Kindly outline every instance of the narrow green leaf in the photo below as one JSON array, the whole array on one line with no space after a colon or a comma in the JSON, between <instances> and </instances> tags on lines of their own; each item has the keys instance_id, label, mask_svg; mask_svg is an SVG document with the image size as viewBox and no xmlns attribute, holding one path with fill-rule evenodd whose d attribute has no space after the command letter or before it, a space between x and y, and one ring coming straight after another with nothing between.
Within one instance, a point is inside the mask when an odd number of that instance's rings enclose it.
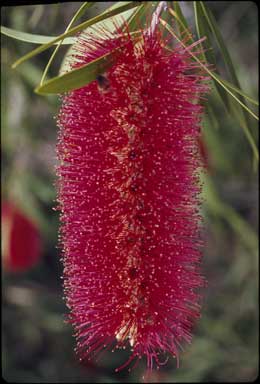
<instances>
[{"instance_id":1,"label":"narrow green leaf","mask_svg":"<svg viewBox=\"0 0 260 384\"><path fill-rule=\"evenodd\" d=\"M18 59L12 66L13 69L25 61L44 51L53 45L66 37L71 36L85 29L90 26L95 24L100 21L104 20L127 10L138 6L141 3L134 1L110 11L107 11L91 19L86 21L71 29L67 32L60 35L51 41L46 44L44 44Z\"/></svg>"},{"instance_id":2,"label":"narrow green leaf","mask_svg":"<svg viewBox=\"0 0 260 384\"><path fill-rule=\"evenodd\" d=\"M183 27L183 32L185 32L185 30L189 30L188 23L182 12L181 8L178 1L174 1L174 10L177 16L178 16L178 21L179 19L181 30Z\"/></svg>"},{"instance_id":3,"label":"narrow green leaf","mask_svg":"<svg viewBox=\"0 0 260 384\"><path fill-rule=\"evenodd\" d=\"M230 74L233 84L239 89L241 89L240 83L236 74L235 68L234 66L228 50L225 43L213 14L204 2L200 1L201 7L213 35L214 35L219 48L226 66ZM252 146L253 139L250 130L250 122L248 116L245 112L245 110L251 114L252 116L256 118L256 115L245 105L245 101L243 95L240 101L229 88L228 93L244 108L241 111L241 117L239 114L238 109L234 111L233 116L238 119L238 115L239 117L239 121L244 131L246 136L250 142L254 153L256 156L256 148ZM223 88L228 89L224 84L222 83Z\"/></svg>"},{"instance_id":4,"label":"narrow green leaf","mask_svg":"<svg viewBox=\"0 0 260 384\"><path fill-rule=\"evenodd\" d=\"M211 47L212 47L210 34L206 24L205 21L205 17L203 11L199 2L194 1L194 7L195 19L197 31L199 38L203 37L201 36L205 36L208 38L202 43L206 46L206 50L205 53L206 59L210 64L214 64L214 65L216 69L216 59ZM227 87L231 89L245 98L253 104L258 106L259 105L258 101L255 100L234 85L220 77L218 73L217 74L215 70L215 74ZM217 83L214 84L218 85Z\"/></svg>"},{"instance_id":5,"label":"narrow green leaf","mask_svg":"<svg viewBox=\"0 0 260 384\"><path fill-rule=\"evenodd\" d=\"M171 27L163 20L160 17L160 21L184 48L188 50L190 54L201 66L212 78L221 84L224 89L245 109L256 119L258 120L258 116L255 115L254 112L249 109L241 100L236 97L233 93L225 84L220 81L218 77L203 64L191 51L178 37ZM254 154L257 159L259 159L258 149L257 148L253 138L245 122L244 121L241 125L247 137L252 148Z\"/></svg>"},{"instance_id":6,"label":"narrow green leaf","mask_svg":"<svg viewBox=\"0 0 260 384\"><path fill-rule=\"evenodd\" d=\"M132 31L139 28L144 26L152 15L152 8L156 6L158 2L144 2L133 14L129 19L127 24L130 31Z\"/></svg>"},{"instance_id":7,"label":"narrow green leaf","mask_svg":"<svg viewBox=\"0 0 260 384\"><path fill-rule=\"evenodd\" d=\"M192 44L194 41L191 31L190 31L188 23L185 17L184 16L181 8L178 1L172 1L174 10L170 7L169 10L170 14L175 17L176 21L177 21L177 25L179 29L180 35L182 38L187 37L188 37L187 44Z\"/></svg>"},{"instance_id":8,"label":"narrow green leaf","mask_svg":"<svg viewBox=\"0 0 260 384\"><path fill-rule=\"evenodd\" d=\"M139 14L139 18L141 14L142 14L145 7L145 4L141 4L138 8L136 8L129 18L128 17L127 23L130 31L133 31L136 27L136 20Z\"/></svg>"},{"instance_id":9,"label":"narrow green leaf","mask_svg":"<svg viewBox=\"0 0 260 384\"><path fill-rule=\"evenodd\" d=\"M75 44L69 47L67 51L63 57L59 70L58 74L59 76L65 73L71 69L70 66L70 59L75 52Z\"/></svg>"},{"instance_id":10,"label":"narrow green leaf","mask_svg":"<svg viewBox=\"0 0 260 384\"><path fill-rule=\"evenodd\" d=\"M199 39L200 39L206 35L207 39L203 41L202 47L203 49L203 45L207 48L202 52L202 58L203 56L204 60L216 66L216 61L215 56L211 48L212 44L211 45L211 40L207 29L207 25L204 21L203 19L203 15L199 2L193 1L194 9L195 22L197 34Z\"/></svg>"},{"instance_id":11,"label":"narrow green leaf","mask_svg":"<svg viewBox=\"0 0 260 384\"><path fill-rule=\"evenodd\" d=\"M212 49L211 38L210 34L204 19L204 15L200 6L199 2L193 1L194 7L195 23L197 32L199 39L205 36L208 38L201 43L203 51L201 55L201 59L208 63L213 65L215 69L215 73L218 73L216 65L216 59L214 53ZM215 80L213 80L216 89L223 103L225 110L229 112L228 96L221 85ZM204 49L203 44L205 47Z\"/></svg>"},{"instance_id":12,"label":"narrow green leaf","mask_svg":"<svg viewBox=\"0 0 260 384\"><path fill-rule=\"evenodd\" d=\"M53 94L62 93L76 89L86 85L92 81L96 79L97 75L104 72L112 65L115 53L121 48L118 48L105 55L85 65L71 71L60 76L55 77L51 79L42 85L35 89L35 92L39 94Z\"/></svg>"},{"instance_id":13,"label":"narrow green leaf","mask_svg":"<svg viewBox=\"0 0 260 384\"><path fill-rule=\"evenodd\" d=\"M215 73L215 76L230 89L234 91L242 96L246 99L253 104L257 106L259 106L259 102L246 94L246 93L242 91L226 80L221 77Z\"/></svg>"},{"instance_id":14,"label":"narrow green leaf","mask_svg":"<svg viewBox=\"0 0 260 384\"><path fill-rule=\"evenodd\" d=\"M171 22L171 16L169 12L169 9L172 4L173 7L173 2L169 1L166 1L167 5L166 9L163 9L161 16L166 22L170 24ZM172 42L172 38L170 42L168 39L169 35L168 37L169 32L159 23L158 26L160 30L163 40L167 40L169 45L171 45L173 41Z\"/></svg>"},{"instance_id":15,"label":"narrow green leaf","mask_svg":"<svg viewBox=\"0 0 260 384\"><path fill-rule=\"evenodd\" d=\"M114 16L113 19L109 18L103 22L103 23L110 32L114 32L116 28L115 23L115 21L119 28L124 22L124 20L129 20L135 12L137 12L140 7L142 7L142 3L140 6L135 9L133 9L133 8L123 12L123 18L121 14ZM115 9L123 5L125 5L132 2L128 2L118 1L120 2L115 2L112 6L107 9L106 11L110 11ZM90 28L93 33L95 34L95 30Z\"/></svg>"},{"instance_id":16,"label":"narrow green leaf","mask_svg":"<svg viewBox=\"0 0 260 384\"><path fill-rule=\"evenodd\" d=\"M160 22L166 27L184 48L188 50L191 55L202 67L210 76L220 84L221 84L224 89L245 109L257 120L259 120L258 116L253 113L255 112L252 111L235 96L231 91L220 79L221 78L217 76L210 70L198 59L196 55L194 55L191 51L178 37L173 30L164 20L160 18Z\"/></svg>"},{"instance_id":17,"label":"narrow green leaf","mask_svg":"<svg viewBox=\"0 0 260 384\"><path fill-rule=\"evenodd\" d=\"M92 6L95 3L85 2L78 10L73 17L67 27L65 31L65 33L70 30L73 23L80 17L84 14L85 10ZM62 44L63 40L61 40L57 45L52 54L46 66L41 79L40 85L42 85L47 74L49 68L55 56L59 49Z\"/></svg>"},{"instance_id":18,"label":"narrow green leaf","mask_svg":"<svg viewBox=\"0 0 260 384\"><path fill-rule=\"evenodd\" d=\"M116 2L109 7L106 11L110 11L122 6L123 5L129 4L132 2L130 1L120 1Z\"/></svg>"},{"instance_id":19,"label":"narrow green leaf","mask_svg":"<svg viewBox=\"0 0 260 384\"><path fill-rule=\"evenodd\" d=\"M107 29L112 33L115 29L115 22L120 27L124 20L129 20L135 12L136 13L143 5L142 3L140 6L135 9L131 9L127 11L123 12L124 18L121 17L121 14L113 17L106 20L102 22L106 29ZM70 70L70 66L69 59L74 52L74 46L71 46L68 50L64 57L60 66L59 73L59 75L63 74L69 70ZM109 11L125 4L129 3L131 2L120 2L122 1L115 3L110 7L106 10ZM95 35L96 34L96 30L94 28L90 27L87 30ZM96 23L96 25L98 24L100 23ZM130 30L132 30L131 27Z\"/></svg>"},{"instance_id":20,"label":"narrow green leaf","mask_svg":"<svg viewBox=\"0 0 260 384\"><path fill-rule=\"evenodd\" d=\"M74 16L72 20L74 21L72 22L74 22L80 18L85 12L85 11L96 3L97 2L85 2L78 10Z\"/></svg>"},{"instance_id":21,"label":"narrow green leaf","mask_svg":"<svg viewBox=\"0 0 260 384\"><path fill-rule=\"evenodd\" d=\"M246 137L250 144L252 148L253 152L254 155L258 162L259 158L258 149L256 144L247 124L246 119L245 121L244 110L241 108L237 108L237 106L233 103L231 101L230 105L232 110L232 115L235 116L235 117L240 125L244 131Z\"/></svg>"},{"instance_id":22,"label":"narrow green leaf","mask_svg":"<svg viewBox=\"0 0 260 384\"><path fill-rule=\"evenodd\" d=\"M54 36L47 36L34 34L23 32L13 29L2 26L1 27L1 33L7 36L24 42L36 44L43 44L50 43L56 37ZM75 38L67 38L65 39L64 39L62 44L67 45L73 44L75 42Z\"/></svg>"},{"instance_id":23,"label":"narrow green leaf","mask_svg":"<svg viewBox=\"0 0 260 384\"><path fill-rule=\"evenodd\" d=\"M223 38L220 32L216 21L212 13L209 9L204 3L200 1L200 4L203 12L210 28L212 32L216 39L216 41L222 54L225 63L230 74L232 78L232 80L236 87L241 88L236 73L233 63Z\"/></svg>"},{"instance_id":24,"label":"narrow green leaf","mask_svg":"<svg viewBox=\"0 0 260 384\"><path fill-rule=\"evenodd\" d=\"M106 71L113 63L118 51L123 48L120 46L107 54L100 57L81 67L62 74L53 78L36 88L35 92L42 95L49 94L53 94L62 93L76 89L86 85L92 81L96 79L97 75ZM136 41L138 41L140 33L137 31L130 33Z\"/></svg>"}]
</instances>

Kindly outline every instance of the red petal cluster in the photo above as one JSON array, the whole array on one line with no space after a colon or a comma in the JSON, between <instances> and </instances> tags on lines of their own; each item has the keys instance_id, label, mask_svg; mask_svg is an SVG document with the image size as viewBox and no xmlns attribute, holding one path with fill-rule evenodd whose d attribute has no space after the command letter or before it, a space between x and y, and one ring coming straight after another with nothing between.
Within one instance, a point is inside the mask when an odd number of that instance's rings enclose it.
<instances>
[{"instance_id":1,"label":"red petal cluster","mask_svg":"<svg viewBox=\"0 0 260 384\"><path fill-rule=\"evenodd\" d=\"M2 242L3 248L2 253L3 261L3 265L5 269L11 272L24 272L33 267L40 260L42 246L39 231L35 224L26 216L13 204L6 201L2 203Z\"/></svg>"},{"instance_id":2,"label":"red petal cluster","mask_svg":"<svg viewBox=\"0 0 260 384\"><path fill-rule=\"evenodd\" d=\"M58 169L58 199L61 211L61 238L64 255L64 281L67 303L78 342L77 349L83 359L107 347L125 348L126 344L130 343L132 354L124 366L136 358L147 357L148 368L152 368L154 362L159 366L159 354L166 352L178 357L178 349L183 341L190 342L192 325L200 315L200 309L198 288L204 284L200 274L201 244L200 232L199 197L200 189L197 172L200 165L198 151L199 126L202 109L200 103L201 95L207 91L204 74L200 72L187 50L177 45L173 52L166 49L158 34L150 35L143 33L143 39L138 44L128 36L107 36L99 39L87 34L81 34L76 48L78 53L74 58L73 69L115 49L113 66L95 81L66 95L59 116L59 130L58 155L60 162Z\"/></svg>"}]
</instances>

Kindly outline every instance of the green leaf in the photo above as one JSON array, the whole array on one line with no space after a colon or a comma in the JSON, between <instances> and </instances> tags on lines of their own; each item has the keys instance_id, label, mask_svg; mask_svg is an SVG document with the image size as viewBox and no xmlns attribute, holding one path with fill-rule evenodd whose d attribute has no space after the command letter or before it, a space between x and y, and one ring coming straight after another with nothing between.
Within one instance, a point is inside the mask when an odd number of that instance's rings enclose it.
<instances>
[{"instance_id":1,"label":"green leaf","mask_svg":"<svg viewBox=\"0 0 260 384\"><path fill-rule=\"evenodd\" d=\"M80 17L84 14L85 10L92 6L95 3L85 2L78 10L68 25L65 31L65 33L70 30L73 23ZM54 50L46 66L42 76L40 84L42 85L47 74L49 68L55 56L59 49L59 48L62 44L63 40L61 40L58 44L56 48Z\"/></svg>"},{"instance_id":2,"label":"green leaf","mask_svg":"<svg viewBox=\"0 0 260 384\"><path fill-rule=\"evenodd\" d=\"M259 155L257 146L251 133L247 124L244 114L244 110L242 108L238 108L236 107L238 106L231 102L230 104L231 106L232 114L237 120L244 131L245 135L249 142L251 146L256 160L259 161Z\"/></svg>"},{"instance_id":3,"label":"green leaf","mask_svg":"<svg viewBox=\"0 0 260 384\"><path fill-rule=\"evenodd\" d=\"M146 22L147 24L149 19L152 15L154 6L155 8L158 2L144 2L141 6L136 9L132 16L129 19L127 24L130 31L132 31L140 28L141 27L145 26Z\"/></svg>"},{"instance_id":4,"label":"green leaf","mask_svg":"<svg viewBox=\"0 0 260 384\"><path fill-rule=\"evenodd\" d=\"M56 38L46 44L44 44L18 59L12 66L13 69L25 61L44 51L53 45L66 37L71 36L85 29L90 26L95 24L100 21L104 20L108 18L121 13L127 10L138 6L141 3L134 1L136 2L131 2L127 4L117 8L110 11L107 11L91 19L86 21L71 29L67 32L60 35Z\"/></svg>"},{"instance_id":5,"label":"green leaf","mask_svg":"<svg viewBox=\"0 0 260 384\"><path fill-rule=\"evenodd\" d=\"M76 13L71 21L71 24L77 20L84 14L86 10L95 4L97 2L87 2L83 3Z\"/></svg>"},{"instance_id":6,"label":"green leaf","mask_svg":"<svg viewBox=\"0 0 260 384\"><path fill-rule=\"evenodd\" d=\"M59 75L61 75L70 70L70 66L69 59L71 55L75 53L75 49L73 45L67 50L67 53L65 54L59 70ZM138 13L139 9L144 6L143 5L142 3L140 6L135 9L131 9L123 12L124 18L124 20L121 15L115 16L114 15L113 19L119 27L126 19L126 21L130 19L136 13ZM111 33L116 29L115 24L110 18L102 22L106 29L108 29ZM125 4L129 3L131 2L121 2L121 1L114 4L106 10L108 11L112 10L116 8ZM90 27L89 27L87 31L91 33L96 34L96 30L94 28ZM100 23L96 23L97 26ZM131 27L130 30L132 30Z\"/></svg>"},{"instance_id":7,"label":"green leaf","mask_svg":"<svg viewBox=\"0 0 260 384\"><path fill-rule=\"evenodd\" d=\"M194 41L192 34L189 28L188 23L182 12L181 8L178 1L174 1L169 3L173 3L173 6L174 10L171 8L169 8L169 12L176 20L179 31L182 38L187 38L188 36L187 44L192 44Z\"/></svg>"},{"instance_id":8,"label":"green leaf","mask_svg":"<svg viewBox=\"0 0 260 384\"><path fill-rule=\"evenodd\" d=\"M75 52L75 44L69 47L67 51L63 57L59 70L58 74L59 76L69 71L70 71L71 67L70 66L70 59Z\"/></svg>"},{"instance_id":9,"label":"green leaf","mask_svg":"<svg viewBox=\"0 0 260 384\"><path fill-rule=\"evenodd\" d=\"M195 1L194 4L195 21L198 37L201 38L206 35L207 39L203 43L206 47L205 52L203 52L204 60L209 63L214 65L216 69L216 59L214 53L212 49L211 39L209 31L205 22L205 18L199 3ZM251 97L226 80L220 77L215 70L215 76L230 89L242 96L250 102L255 105L259 105L258 101L255 100ZM216 81L214 79L214 83L219 94L224 104L225 108L229 105L227 99L226 94L223 90L221 85ZM176 13L170 8L170 12L177 20L181 24L183 32L189 33L186 28L185 30L185 26ZM176 9L180 9L178 2L174 2ZM194 41L192 38L191 43Z\"/></svg>"},{"instance_id":10,"label":"green leaf","mask_svg":"<svg viewBox=\"0 0 260 384\"><path fill-rule=\"evenodd\" d=\"M105 55L85 65L71 71L60 76L55 77L51 79L42 85L35 89L35 92L39 94L53 94L61 93L73 90L81 87L86 85L92 81L96 79L97 75L104 72L112 65L115 53L121 48L116 48L118 49L112 51Z\"/></svg>"},{"instance_id":11,"label":"green leaf","mask_svg":"<svg viewBox=\"0 0 260 384\"><path fill-rule=\"evenodd\" d=\"M114 16L112 20L110 18L102 22L106 29L108 29L112 33L116 28L116 24L119 28L126 20L127 26L128 31L133 31L140 27L146 21L147 17L147 13L146 13L154 2L148 2L145 4L140 3L140 6L135 9L131 9L127 11L123 12L123 18L122 15ZM63 74L70 69L69 61L69 57L74 53L74 49L72 45L67 52L61 65L60 69L59 74ZM109 7L108 11L112 10L128 2L118 2ZM96 30L90 26L87 31L96 35Z\"/></svg>"},{"instance_id":12,"label":"green leaf","mask_svg":"<svg viewBox=\"0 0 260 384\"><path fill-rule=\"evenodd\" d=\"M215 38L225 63L228 71L230 74L233 83L239 90L241 87L238 79L236 73L233 63L227 48L216 21L213 15L204 2L200 2L200 5L213 35ZM240 105L244 109L238 108L234 109L234 105L231 103L229 103L231 108L233 109L233 115L235 119L237 119L243 129L245 134L251 145L254 154L257 159L259 158L257 148L254 142L254 140L250 131L250 122L248 116L245 112L245 110L251 114L254 117L258 119L256 115L246 106L245 101L243 95L240 100L235 96L233 92L222 83L223 88L229 91L228 92Z\"/></svg>"},{"instance_id":13,"label":"green leaf","mask_svg":"<svg viewBox=\"0 0 260 384\"><path fill-rule=\"evenodd\" d=\"M215 73L215 76L231 90L232 90L239 94L248 100L248 101L257 106L259 106L259 102L248 95L244 92L239 89L232 84Z\"/></svg>"},{"instance_id":14,"label":"green leaf","mask_svg":"<svg viewBox=\"0 0 260 384\"><path fill-rule=\"evenodd\" d=\"M249 109L245 104L243 104L241 100L237 98L227 86L222 81L220 77L207 68L207 66L198 59L196 55L194 55L188 47L181 41L173 30L165 21L160 18L160 22L164 25L185 49L189 51L190 54L201 66L210 76L220 84L221 84L224 89L245 109L257 120L259 120L258 116L254 114L254 112Z\"/></svg>"},{"instance_id":15,"label":"green leaf","mask_svg":"<svg viewBox=\"0 0 260 384\"><path fill-rule=\"evenodd\" d=\"M183 14L180 6L178 1L175 1L173 2L174 6L174 10L177 17L176 17L180 24L180 30L181 32L185 32L189 29L187 20L185 18Z\"/></svg>"},{"instance_id":16,"label":"green leaf","mask_svg":"<svg viewBox=\"0 0 260 384\"><path fill-rule=\"evenodd\" d=\"M195 23L197 32L199 39L205 36L208 38L201 43L203 51L201 55L201 59L208 63L213 65L215 69L215 73L218 72L216 66L216 60L215 55L212 49L211 37L209 32L207 23L205 21L204 15L200 6L199 2L193 1L194 7ZM229 111L228 107L229 105L228 101L228 97L225 91L221 85L215 80L213 80L216 89L220 97L227 112ZM205 47L204 49L203 44Z\"/></svg>"},{"instance_id":17,"label":"green leaf","mask_svg":"<svg viewBox=\"0 0 260 384\"><path fill-rule=\"evenodd\" d=\"M130 1L119 1L117 2L113 2L115 3L111 5L106 11L110 11L115 9L124 5L130 4L132 2ZM128 13L128 11L125 12Z\"/></svg>"},{"instance_id":18,"label":"green leaf","mask_svg":"<svg viewBox=\"0 0 260 384\"><path fill-rule=\"evenodd\" d=\"M197 4L201 10L204 14L210 28L215 37L221 53L226 64L226 66L231 76L233 83L232 84L226 80L221 79L225 84L228 87L247 99L252 103L259 106L258 102L253 99L244 93L241 89L241 87L238 79L236 73L233 63L223 39L217 25L217 23L212 13L203 2L199 2L201 5ZM207 36L209 39L209 35L207 32Z\"/></svg>"},{"instance_id":19,"label":"green leaf","mask_svg":"<svg viewBox=\"0 0 260 384\"><path fill-rule=\"evenodd\" d=\"M236 87L241 88L236 73L233 63L223 38L220 32L216 21L213 15L206 5L203 2L199 1L200 5L203 12L210 28L215 38L218 45L223 58L227 68L231 76L232 80Z\"/></svg>"},{"instance_id":20,"label":"green leaf","mask_svg":"<svg viewBox=\"0 0 260 384\"><path fill-rule=\"evenodd\" d=\"M201 66L210 76L220 84L221 84L224 89L245 109L257 120L258 120L258 116L255 115L254 112L249 109L228 87L220 80L218 76L217 76L202 63L192 52L181 40L176 34L170 26L165 21L160 18L160 21L184 48L188 50L190 54ZM239 121L252 148L254 155L258 160L259 158L258 150L251 133L248 127L243 118L243 114L242 117L241 117L235 113L232 114L237 118L239 118Z\"/></svg>"},{"instance_id":21,"label":"green leaf","mask_svg":"<svg viewBox=\"0 0 260 384\"><path fill-rule=\"evenodd\" d=\"M36 88L35 92L42 95L49 94L53 94L62 93L76 89L86 85L92 81L96 79L97 75L104 72L113 65L114 60L118 52L123 47L121 46L91 62L76 69L70 71L59 76L53 78ZM130 34L138 41L139 32L135 31Z\"/></svg>"},{"instance_id":22,"label":"green leaf","mask_svg":"<svg viewBox=\"0 0 260 384\"><path fill-rule=\"evenodd\" d=\"M118 15L114 16L113 19L109 18L104 21L103 23L107 29L111 32L114 32L116 29L116 25L118 25L118 27L122 27L121 26L124 22L126 20L128 21L132 16L136 12L143 6L143 4L139 4L141 5L135 9L131 9L123 12ZM123 5L125 5L132 2L125 2L121 1L115 3L110 7L106 10L109 11L113 10ZM95 29L90 28L91 32L96 33ZM122 16L123 13L123 18Z\"/></svg>"},{"instance_id":23,"label":"green leaf","mask_svg":"<svg viewBox=\"0 0 260 384\"><path fill-rule=\"evenodd\" d=\"M28 33L15 30L15 29L8 28L3 26L1 26L1 33L7 36L24 42L36 44L43 44L50 43L56 37L54 36L48 36L33 34ZM75 38L67 38L63 40L62 44L65 45L69 45L74 43L75 42ZM59 43L54 43L57 44Z\"/></svg>"}]
</instances>

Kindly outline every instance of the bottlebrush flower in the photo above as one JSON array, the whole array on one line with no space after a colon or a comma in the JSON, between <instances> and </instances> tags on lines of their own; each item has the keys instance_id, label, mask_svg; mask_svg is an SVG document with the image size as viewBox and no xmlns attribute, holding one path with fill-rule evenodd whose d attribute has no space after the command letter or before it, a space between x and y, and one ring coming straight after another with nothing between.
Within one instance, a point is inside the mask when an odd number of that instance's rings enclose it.
<instances>
[{"instance_id":1,"label":"bottlebrush flower","mask_svg":"<svg viewBox=\"0 0 260 384\"><path fill-rule=\"evenodd\" d=\"M191 58L188 51L177 45L173 52L168 50L159 33L144 33L138 44L129 35L111 34L102 30L99 37L84 33L79 37L71 68L79 67L121 46L120 50L116 50L112 67L93 82L64 96L58 122L60 128L57 149L60 164L57 169L58 179L58 199L61 211L61 241L64 254L64 285L67 304L77 340L77 351L82 359L91 357L106 347L113 349L130 346L132 353L121 369L133 360L146 356L148 369L152 368L154 362L160 366L160 354L167 352L178 358L178 351L182 343L191 341L191 331L195 320L200 317L200 296L198 289L204 284L200 271L201 248L199 198L200 188L197 171L200 165L198 150L199 127L202 110L200 99L208 89L205 76Z\"/></svg>"},{"instance_id":2,"label":"bottlebrush flower","mask_svg":"<svg viewBox=\"0 0 260 384\"><path fill-rule=\"evenodd\" d=\"M39 231L35 224L16 207L11 203L6 201L2 203L2 243L3 247L2 252L3 267L10 272L24 272L33 267L39 261L41 254L41 241Z\"/></svg>"}]
</instances>

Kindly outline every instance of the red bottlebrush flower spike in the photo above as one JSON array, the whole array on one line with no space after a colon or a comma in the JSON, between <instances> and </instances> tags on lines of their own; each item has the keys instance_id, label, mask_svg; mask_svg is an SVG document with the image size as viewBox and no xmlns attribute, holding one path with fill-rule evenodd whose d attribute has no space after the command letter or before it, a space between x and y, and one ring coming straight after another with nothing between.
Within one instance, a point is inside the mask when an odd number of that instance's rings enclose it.
<instances>
[{"instance_id":1,"label":"red bottlebrush flower spike","mask_svg":"<svg viewBox=\"0 0 260 384\"><path fill-rule=\"evenodd\" d=\"M11 202L2 202L2 223L3 247L2 251L3 263L3 267L10 272L24 272L36 265L40 258L42 245L39 231L35 224L16 207Z\"/></svg>"},{"instance_id":2,"label":"red bottlebrush flower spike","mask_svg":"<svg viewBox=\"0 0 260 384\"><path fill-rule=\"evenodd\" d=\"M152 368L154 362L160 366L159 354L168 352L178 358L178 350L183 341L190 342L193 322L200 316L199 294L196 290L204 284L199 270L202 241L200 235L199 195L200 189L197 172L200 165L198 150L199 123L202 109L198 102L208 88L204 77L186 49L177 46L172 53L166 49L158 33L151 34L143 33L143 39L138 44L128 35L113 34L98 38L85 34L80 35L77 47L78 54L72 68L78 67L120 46L121 50L116 50L113 66L95 81L66 95L59 116L59 131L58 154L60 162L57 172L59 177L58 195L61 211L65 293L72 323L76 332L77 348L82 360L107 347L124 348L129 343L132 353L129 359L120 369L135 359L146 355L148 368Z\"/></svg>"}]
</instances>

